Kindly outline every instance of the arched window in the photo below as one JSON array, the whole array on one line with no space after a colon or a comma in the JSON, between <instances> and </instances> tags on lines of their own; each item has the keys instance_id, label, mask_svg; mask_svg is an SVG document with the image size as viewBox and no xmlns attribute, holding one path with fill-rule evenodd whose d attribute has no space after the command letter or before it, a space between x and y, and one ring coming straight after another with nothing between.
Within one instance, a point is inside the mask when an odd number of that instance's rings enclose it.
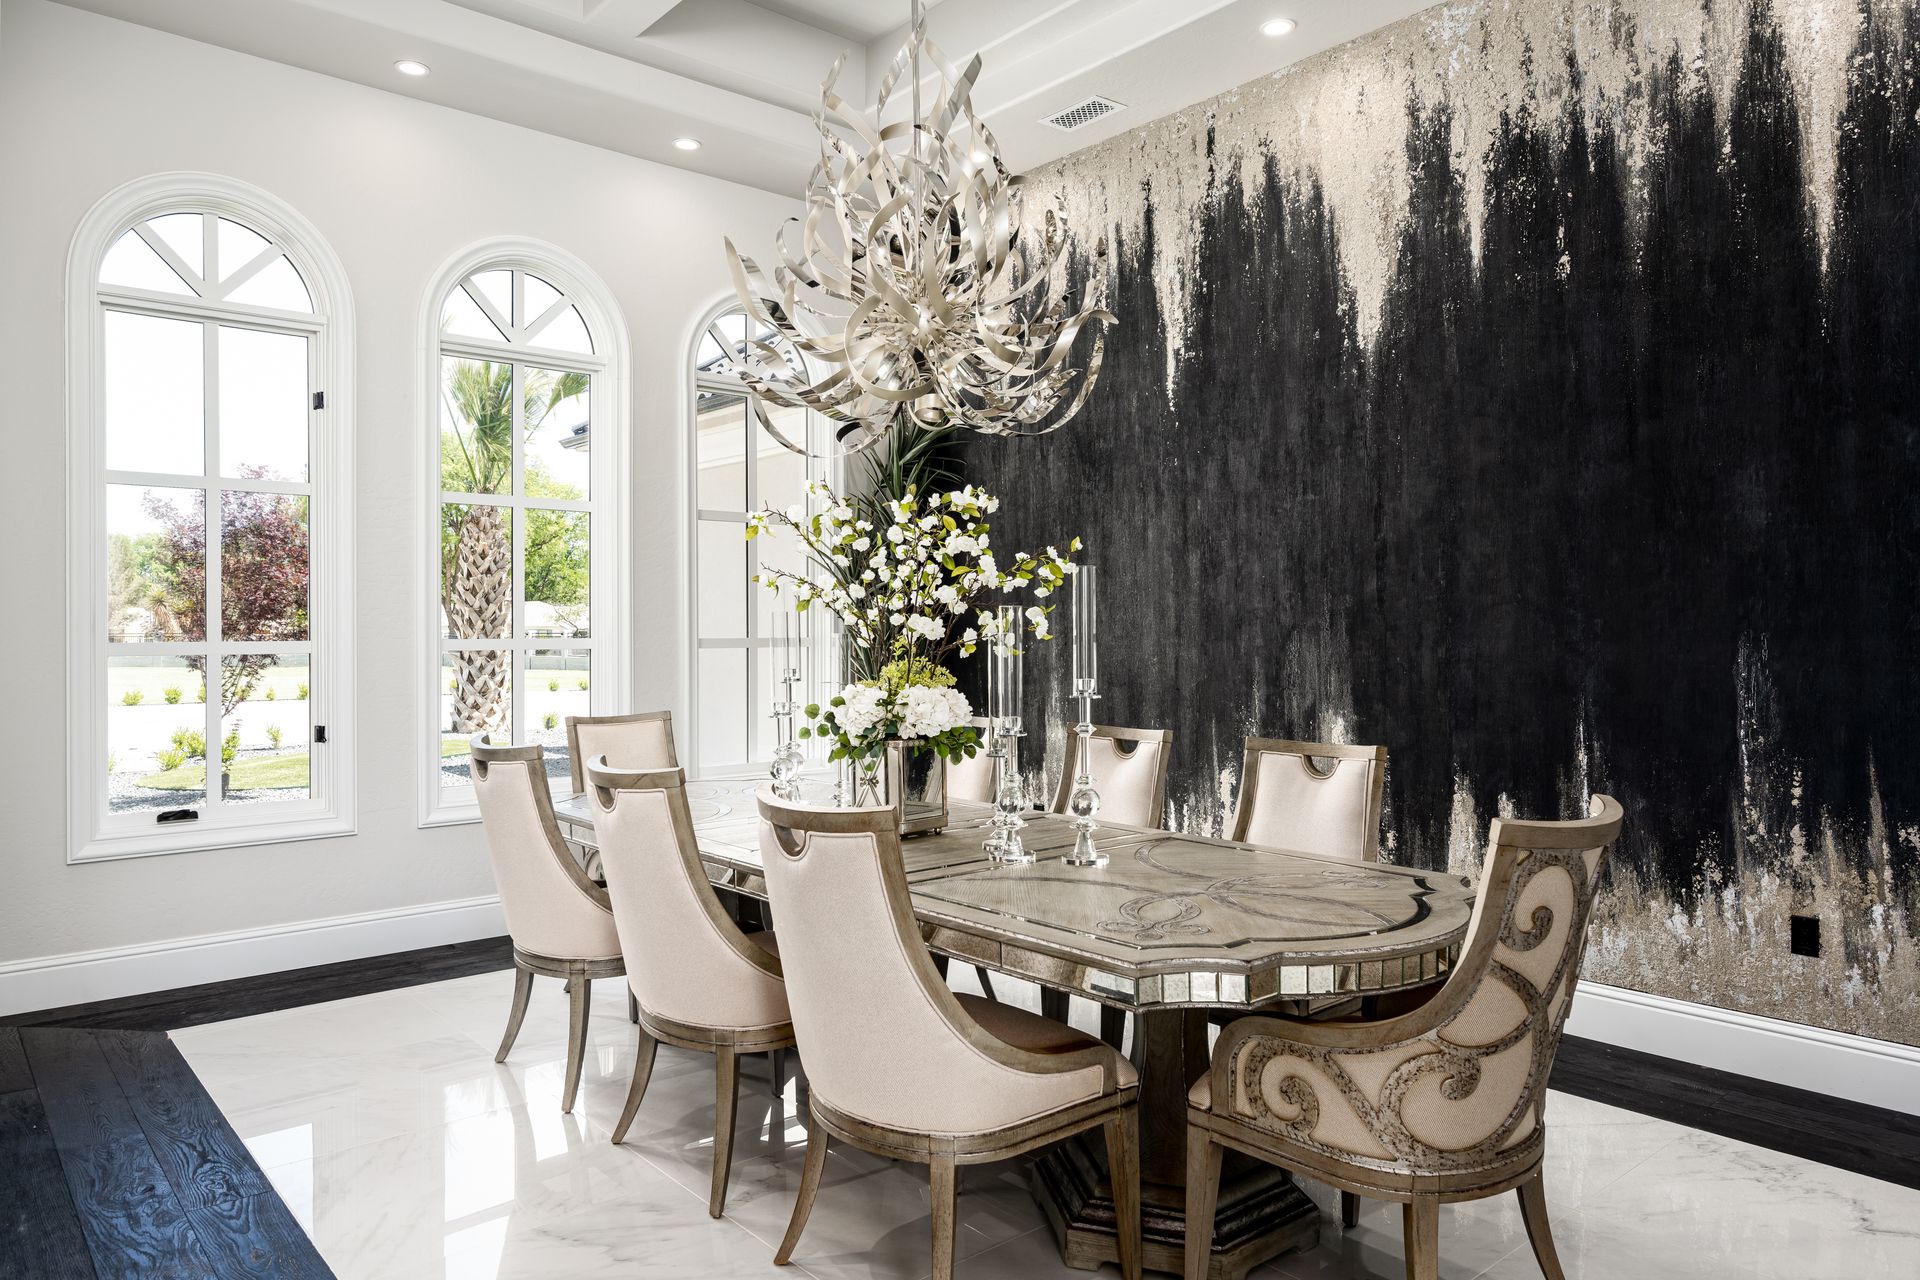
<instances>
[{"instance_id":1,"label":"arched window","mask_svg":"<svg viewBox=\"0 0 1920 1280\"><path fill-rule=\"evenodd\" d=\"M76 657L71 857L86 859L337 834L351 829L348 567L351 561L350 318L344 274L317 234L291 211L252 187L207 175L169 175L137 182L106 198L84 221L72 252L73 553L89 587L74 594L72 633Z\"/></svg>"},{"instance_id":2,"label":"arched window","mask_svg":"<svg viewBox=\"0 0 1920 1280\"><path fill-rule=\"evenodd\" d=\"M759 426L732 364L746 342L747 319L737 304L715 312L701 328L691 350L692 511L693 653L692 687L694 759L700 770L719 771L771 759L774 746L771 712L776 693L772 647L777 617L792 607L752 581L768 567L805 572L805 562L789 537L744 538L748 511L806 505L809 481L830 478L819 461L790 451ZM808 442L809 455L819 455L826 424L816 413L772 407L768 412L791 440ZM802 661L804 702L816 698L831 675L826 663ZM799 365L803 358L773 332L756 335ZM797 639L814 654L817 620Z\"/></svg>"},{"instance_id":3,"label":"arched window","mask_svg":"<svg viewBox=\"0 0 1920 1280\"><path fill-rule=\"evenodd\" d=\"M621 493L618 368L626 346L614 311L586 269L541 246L494 246L463 256L435 291L432 375L430 610L435 643L429 671L432 725L425 761L424 820L458 820L472 816L469 738L486 731L495 741L542 743L556 786L568 778L565 721L569 715L625 710L619 558Z\"/></svg>"}]
</instances>

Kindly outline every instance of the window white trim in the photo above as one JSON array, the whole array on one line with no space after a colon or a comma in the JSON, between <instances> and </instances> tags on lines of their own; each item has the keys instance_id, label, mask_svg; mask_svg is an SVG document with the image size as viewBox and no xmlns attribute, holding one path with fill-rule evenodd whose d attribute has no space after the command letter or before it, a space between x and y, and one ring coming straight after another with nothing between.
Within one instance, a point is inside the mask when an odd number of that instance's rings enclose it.
<instances>
[{"instance_id":1,"label":"window white trim","mask_svg":"<svg viewBox=\"0 0 1920 1280\"><path fill-rule=\"evenodd\" d=\"M422 299L416 356L418 415L414 423L423 488L415 558L419 632L413 648L419 671L416 756L419 779L419 826L426 827L475 822L480 819L471 789L442 786L439 756L441 626L440 613L440 388L442 351L540 366L590 371L595 381L591 396L593 484L610 486L592 537L591 602L594 660L590 696L594 714L628 710L632 677L627 554L631 484L627 446L630 435L628 363L631 344L626 324L604 281L580 259L552 244L524 237L498 237L476 243L450 257L433 276ZM442 336L440 317L449 292L474 272L492 268L522 269L546 279L577 307L595 346L592 355ZM567 507L576 504L540 499L540 506ZM556 639L547 648L584 647ZM515 538L520 538L522 521L515 521Z\"/></svg>"},{"instance_id":2,"label":"window white trim","mask_svg":"<svg viewBox=\"0 0 1920 1280\"><path fill-rule=\"evenodd\" d=\"M67 861L80 862L339 836L355 832L354 627L354 327L350 286L342 264L318 229L283 201L247 183L215 174L172 171L134 180L105 195L83 218L70 245L67 280L68 484ZM108 708L103 675L108 657L104 530L103 315L99 275L106 252L121 232L152 217L183 210L226 215L260 232L290 257L312 296L313 314L275 313L114 287L111 292L142 310L262 322L317 335L316 370L326 402L310 465L309 570L313 593L311 722L328 727L327 746L311 753L311 803L258 816L238 807L221 807L221 820L161 829L115 830L102 804ZM208 528L217 528L217 512L207 512Z\"/></svg>"}]
</instances>

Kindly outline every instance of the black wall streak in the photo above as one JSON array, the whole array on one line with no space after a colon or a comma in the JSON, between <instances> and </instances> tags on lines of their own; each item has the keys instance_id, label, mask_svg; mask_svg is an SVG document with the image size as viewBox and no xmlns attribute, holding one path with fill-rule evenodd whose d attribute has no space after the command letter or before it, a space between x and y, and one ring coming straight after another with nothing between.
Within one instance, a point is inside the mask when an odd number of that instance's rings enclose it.
<instances>
[{"instance_id":1,"label":"black wall streak","mask_svg":"<svg viewBox=\"0 0 1920 1280\"><path fill-rule=\"evenodd\" d=\"M1825 262L1806 182L1799 106L1766 5L1752 15L1730 108L1720 117L1699 69L1677 58L1645 68L1642 85L1666 137L1636 174L1609 128L1567 103L1509 113L1487 145L1483 237L1476 253L1445 102L1408 102L1410 201L1377 337L1361 341L1330 215L1316 183L1269 158L1255 191L1223 163L1199 223L1185 353L1167 386L1167 332L1152 282L1156 225L1115 248L1109 298L1118 316L1102 381L1083 416L1053 437L970 446L967 471L1002 497L995 542L1027 548L1082 535L1103 571L1103 720L1175 728L1174 801L1183 820L1217 821L1245 732L1312 738L1338 719L1352 740L1389 745L1391 858L1444 866L1457 785L1468 787L1480 824L1506 800L1520 815L1568 815L1591 788L1621 797L1630 817L1614 880L1690 913L1718 891L1772 873L1848 938L1845 963L1878 999L1901 1005L1868 1029L1920 1043L1914 990L1886 991L1866 918L1876 906L1915 919L1920 793L1920 433L1920 89L1914 81L1920 18L1865 23L1840 134L1832 249ZM1034 655L1035 714L1065 724L1064 644ZM1728 974L1714 997L1762 1007Z\"/></svg>"}]
</instances>

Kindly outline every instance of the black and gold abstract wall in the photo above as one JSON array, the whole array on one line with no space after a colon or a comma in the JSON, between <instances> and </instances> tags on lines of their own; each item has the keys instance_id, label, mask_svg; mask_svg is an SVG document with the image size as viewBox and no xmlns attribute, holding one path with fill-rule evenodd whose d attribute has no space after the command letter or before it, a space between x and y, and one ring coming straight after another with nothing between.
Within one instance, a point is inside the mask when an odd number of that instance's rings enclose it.
<instances>
[{"instance_id":1,"label":"black and gold abstract wall","mask_svg":"<svg viewBox=\"0 0 1920 1280\"><path fill-rule=\"evenodd\" d=\"M1118 313L1100 385L1081 417L1050 438L971 446L968 473L1004 498L993 536L1008 548L1082 538L1103 570L1103 721L1176 730L1169 822L1214 831L1231 810L1246 733L1388 745L1386 858L1473 871L1492 815L1571 816L1594 789L1620 797L1630 817L1588 958L1590 978L1639 990L1920 1045L1920 148L1920 6L1905 0L1457 0L1032 174L1036 194L1063 199L1076 235L1076 273ZM1029 685L1045 703L1047 768L1057 769L1067 715L1062 644L1036 655ZM1820 958L1790 954L1793 915L1822 921Z\"/></svg>"}]
</instances>

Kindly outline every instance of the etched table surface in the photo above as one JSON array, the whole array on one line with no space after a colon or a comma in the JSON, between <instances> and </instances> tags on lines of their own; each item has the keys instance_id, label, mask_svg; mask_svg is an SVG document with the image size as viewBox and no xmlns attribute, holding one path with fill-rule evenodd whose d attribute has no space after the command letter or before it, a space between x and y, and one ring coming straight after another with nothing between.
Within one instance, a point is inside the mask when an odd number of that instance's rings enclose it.
<instances>
[{"instance_id":1,"label":"etched table surface","mask_svg":"<svg viewBox=\"0 0 1920 1280\"><path fill-rule=\"evenodd\" d=\"M1240 1008L1289 999L1383 992L1424 985L1447 973L1456 959L1474 899L1466 881L1448 874L1340 861L1161 831L1103 825L1096 840L1111 858L1105 869L1072 868L1059 860L1074 842L1070 822L1060 815L1032 813L1022 836L1038 860L1026 865L991 864L981 852L988 809L957 802L948 829L902 842L916 915L936 950L1125 1008L1177 1005ZM760 778L689 781L687 794L703 859L717 885L764 898L754 797ZM592 845L591 811L581 797L556 803L556 814L582 844Z\"/></svg>"}]
</instances>

